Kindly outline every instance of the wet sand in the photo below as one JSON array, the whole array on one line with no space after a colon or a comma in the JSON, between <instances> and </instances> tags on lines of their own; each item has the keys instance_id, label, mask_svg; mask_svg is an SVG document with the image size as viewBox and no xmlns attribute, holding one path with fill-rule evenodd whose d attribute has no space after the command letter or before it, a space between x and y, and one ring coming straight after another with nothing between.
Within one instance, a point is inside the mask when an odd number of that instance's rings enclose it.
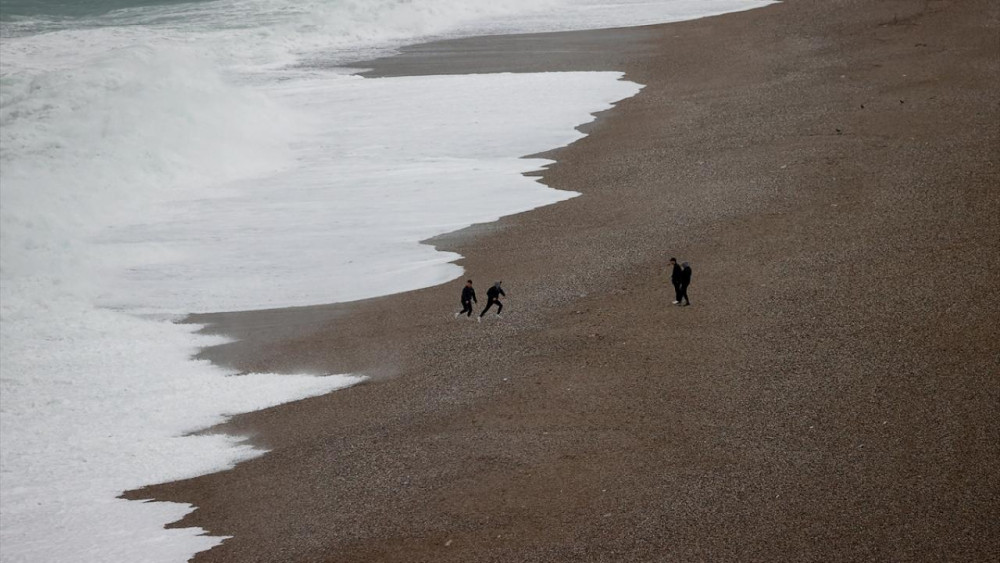
<instances>
[{"instance_id":1,"label":"wet sand","mask_svg":"<svg viewBox=\"0 0 1000 563\"><path fill-rule=\"evenodd\" d=\"M368 384L238 417L219 430L245 435L273 451L230 471L130 492L127 497L190 502L200 508L178 523L234 537L195 561L995 561L1000 553L1000 21L1000 4L983 1L898 0L881 2L802 0L704 20L635 29L470 39L422 45L369 65L373 76L539 70L620 70L647 87L585 128L591 135L550 155L559 161L543 174L545 184L584 196L435 239L433 245L459 253L481 296L494 279L503 279L507 294L504 319L454 320L461 282L347 305L197 316L191 319L242 340L205 351L203 357L241 370L369 374ZM693 263L692 307L672 307L666 260L671 256Z\"/></svg>"}]
</instances>

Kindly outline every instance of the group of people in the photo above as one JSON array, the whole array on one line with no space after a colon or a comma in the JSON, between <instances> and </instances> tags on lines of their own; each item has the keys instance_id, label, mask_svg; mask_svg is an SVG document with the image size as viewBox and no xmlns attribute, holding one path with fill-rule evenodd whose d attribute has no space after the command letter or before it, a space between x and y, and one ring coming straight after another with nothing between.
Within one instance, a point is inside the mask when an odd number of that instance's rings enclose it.
<instances>
[{"instance_id":1,"label":"group of people","mask_svg":"<svg viewBox=\"0 0 1000 563\"><path fill-rule=\"evenodd\" d=\"M671 257L669 261L672 267L671 278L671 282L675 290L675 296L674 305L683 306L688 306L690 303L687 293L687 289L691 282L692 272L690 265L686 261L678 265L676 258Z\"/></svg>"},{"instance_id":2,"label":"group of people","mask_svg":"<svg viewBox=\"0 0 1000 563\"><path fill-rule=\"evenodd\" d=\"M496 316L500 319L503 306L499 298L506 295L501 287L502 281L496 281L492 287L487 292L487 304L477 318L480 323L482 318L487 313L494 304L497 306ZM455 313L455 319L464 314L468 317L471 318L473 312L472 305L477 299L472 280L469 279L462 291L461 296L462 311Z\"/></svg>"},{"instance_id":3,"label":"group of people","mask_svg":"<svg viewBox=\"0 0 1000 563\"><path fill-rule=\"evenodd\" d=\"M676 258L670 258L669 262L672 268L671 275L671 282L674 287L675 293L674 305L683 306L689 306L690 302L687 293L692 277L692 270L688 262L678 263ZM456 319L463 315L471 319L473 312L472 303L478 303L472 280L467 280L461 292L461 300L462 310L454 314ZM500 300L501 296L506 296L501 286L502 282L498 280L487 292L487 304L476 319L480 322L482 318L495 304L497 308L496 315L500 319L503 306Z\"/></svg>"}]
</instances>

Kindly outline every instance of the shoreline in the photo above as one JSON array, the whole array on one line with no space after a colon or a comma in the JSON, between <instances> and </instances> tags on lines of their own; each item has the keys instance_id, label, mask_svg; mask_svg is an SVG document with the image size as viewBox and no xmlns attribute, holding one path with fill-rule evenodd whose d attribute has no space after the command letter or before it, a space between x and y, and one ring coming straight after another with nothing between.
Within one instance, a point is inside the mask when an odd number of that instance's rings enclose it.
<instances>
[{"instance_id":1,"label":"shoreline","mask_svg":"<svg viewBox=\"0 0 1000 563\"><path fill-rule=\"evenodd\" d=\"M466 257L459 262L482 290L497 278L509 289L504 321L479 324L452 320L460 280L441 286L342 305L194 316L190 319L241 340L204 351L199 357L246 371L364 373L371 380L346 390L232 418L221 430L251 437L272 451L226 472L130 491L126 497L189 502L199 508L178 523L234 537L195 561L303 560L679 560L982 559L1000 548L990 525L998 517L998 361L1000 298L991 274L1000 271L997 104L995 6L901 1L853 14L848 3L795 2L699 20L639 28L461 39L411 47L396 57L367 63L378 75L550 70L617 70L646 87L588 125L588 137L546 154L558 161L540 174L547 186L583 192L583 196L431 240ZM667 253L694 263L693 308L670 308L664 272ZM945 254L962 271L963 285L927 275L928 264ZM861 269L864 285L842 272Z\"/></svg>"}]
</instances>

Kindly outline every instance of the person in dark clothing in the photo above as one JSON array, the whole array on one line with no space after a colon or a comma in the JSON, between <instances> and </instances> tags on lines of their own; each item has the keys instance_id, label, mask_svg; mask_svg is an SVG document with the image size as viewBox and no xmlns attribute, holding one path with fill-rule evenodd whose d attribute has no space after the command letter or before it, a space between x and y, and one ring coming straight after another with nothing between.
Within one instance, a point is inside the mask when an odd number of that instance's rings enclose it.
<instances>
[{"instance_id":1,"label":"person in dark clothing","mask_svg":"<svg viewBox=\"0 0 1000 563\"><path fill-rule=\"evenodd\" d=\"M679 305L681 298L681 290L682 270L673 256L669 261L672 267L671 278L671 282L675 290L675 299L672 304Z\"/></svg>"},{"instance_id":2,"label":"person in dark clothing","mask_svg":"<svg viewBox=\"0 0 1000 563\"><path fill-rule=\"evenodd\" d=\"M687 307L690 303L687 293L688 286L690 285L692 276L692 271L688 262L684 262L681 269L680 282L677 299L679 304L683 300L683 305Z\"/></svg>"},{"instance_id":3,"label":"person in dark clothing","mask_svg":"<svg viewBox=\"0 0 1000 563\"><path fill-rule=\"evenodd\" d=\"M477 302L475 290L474 289L472 280L468 280L462 290L461 297L462 311L455 313L455 318L457 318L463 314L466 314L470 319L473 312L472 307L472 302Z\"/></svg>"},{"instance_id":4,"label":"person in dark clothing","mask_svg":"<svg viewBox=\"0 0 1000 563\"><path fill-rule=\"evenodd\" d=\"M499 296L506 296L501 286L502 282L498 281L487 291L488 302L479 316L479 321L494 304L494 302L497 306L497 316L500 317L503 306L499 299Z\"/></svg>"}]
</instances>

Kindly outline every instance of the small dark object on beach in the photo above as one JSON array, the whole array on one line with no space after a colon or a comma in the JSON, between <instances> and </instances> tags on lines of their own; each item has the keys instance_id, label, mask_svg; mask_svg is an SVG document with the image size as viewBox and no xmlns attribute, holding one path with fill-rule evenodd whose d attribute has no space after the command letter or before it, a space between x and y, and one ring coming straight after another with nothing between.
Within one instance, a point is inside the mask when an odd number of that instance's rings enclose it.
<instances>
[{"instance_id":1,"label":"small dark object on beach","mask_svg":"<svg viewBox=\"0 0 1000 563\"><path fill-rule=\"evenodd\" d=\"M671 267L671 275L670 279L675 291L675 298L673 302L674 305L678 305L681 301L681 291L682 269L680 265L677 262L676 258L673 257L668 260Z\"/></svg>"},{"instance_id":2,"label":"small dark object on beach","mask_svg":"<svg viewBox=\"0 0 1000 563\"><path fill-rule=\"evenodd\" d=\"M498 280L487 292L487 304L479 316L480 320L495 303L497 307L496 316L500 317L503 305L500 301L500 296L506 296L501 286L502 282Z\"/></svg>"},{"instance_id":3,"label":"small dark object on beach","mask_svg":"<svg viewBox=\"0 0 1000 563\"><path fill-rule=\"evenodd\" d=\"M692 275L692 270L688 262L683 262L681 272L680 285L678 293L678 305L681 305L681 301L683 301L683 305L686 306L690 305L690 301L687 295L687 289L691 283Z\"/></svg>"},{"instance_id":4,"label":"small dark object on beach","mask_svg":"<svg viewBox=\"0 0 1000 563\"><path fill-rule=\"evenodd\" d=\"M473 287L473 283L470 278L462 289L460 301L463 308L462 310L454 315L457 318L464 314L471 319L472 311L472 303L477 301L475 291Z\"/></svg>"}]
</instances>

